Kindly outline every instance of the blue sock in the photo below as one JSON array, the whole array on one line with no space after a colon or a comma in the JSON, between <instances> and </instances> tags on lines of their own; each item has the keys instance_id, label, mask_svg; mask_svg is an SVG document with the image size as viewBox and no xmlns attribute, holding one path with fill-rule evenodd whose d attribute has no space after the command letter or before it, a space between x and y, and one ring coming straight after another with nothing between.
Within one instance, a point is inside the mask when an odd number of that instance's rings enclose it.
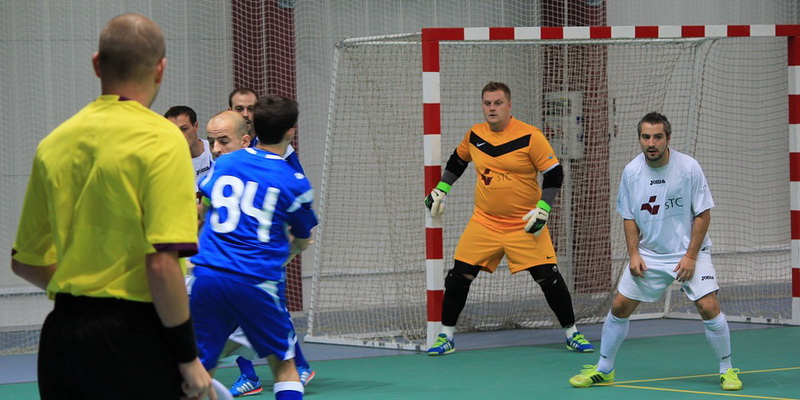
<instances>
[{"instance_id":1,"label":"blue sock","mask_svg":"<svg viewBox=\"0 0 800 400\"><path fill-rule=\"evenodd\" d=\"M256 373L254 368L254 364L249 360L241 356L239 356L236 360L238 366L242 375L244 375L249 379L254 381L258 381L259 379Z\"/></svg>"},{"instance_id":2,"label":"blue sock","mask_svg":"<svg viewBox=\"0 0 800 400\"><path fill-rule=\"evenodd\" d=\"M276 382L273 387L273 391L275 395L276 400L303 400L304 388L300 382Z\"/></svg>"}]
</instances>

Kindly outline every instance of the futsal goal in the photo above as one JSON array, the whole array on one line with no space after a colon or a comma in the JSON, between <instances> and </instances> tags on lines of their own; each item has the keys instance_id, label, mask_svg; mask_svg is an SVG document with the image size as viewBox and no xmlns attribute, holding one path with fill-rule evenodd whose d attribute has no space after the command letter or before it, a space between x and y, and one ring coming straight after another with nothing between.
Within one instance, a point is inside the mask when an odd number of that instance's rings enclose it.
<instances>
[{"instance_id":1,"label":"futsal goal","mask_svg":"<svg viewBox=\"0 0 800 400\"><path fill-rule=\"evenodd\" d=\"M447 210L441 221L430 218L421 201L440 178L442 166L472 124L482 122L481 89L489 81L502 81L512 88L512 116L539 127L550 141L565 170L565 179L549 223L562 273L571 290L578 324L596 323L605 317L627 257L621 218L615 213L617 188L623 167L640 152L635 125L647 112L658 111L670 119L673 129L670 147L696 157L706 173L716 204L710 229L723 309L730 321L800 325L800 200L797 183L800 178L800 119L799 26L779 25L707 26L433 28L410 34L347 39L337 44L333 74L311 298L306 341L423 350L438 332L444 275L451 266L455 245L472 211L475 171L469 167L447 197ZM456 332L527 328L559 327L539 288L528 274L509 275L504 261L495 274L481 273L473 284ZM700 318L675 284L658 303L642 304L633 318Z\"/></svg>"}]
</instances>

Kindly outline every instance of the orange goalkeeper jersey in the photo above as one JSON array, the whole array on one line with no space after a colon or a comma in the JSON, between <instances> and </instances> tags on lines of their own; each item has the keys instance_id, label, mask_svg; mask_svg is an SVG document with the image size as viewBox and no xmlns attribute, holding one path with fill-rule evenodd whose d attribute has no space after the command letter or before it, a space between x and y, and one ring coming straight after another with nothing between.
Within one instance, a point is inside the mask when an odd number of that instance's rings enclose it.
<instances>
[{"instance_id":1,"label":"orange goalkeeper jersey","mask_svg":"<svg viewBox=\"0 0 800 400\"><path fill-rule=\"evenodd\" d=\"M477 173L475 193L475 205L473 218L480 222L499 227L511 227L525 226L522 217L535 207L542 193L537 180L539 171L547 171L559 163L551 146L539 129L512 117L510 124L502 132L493 132L485 122L474 125L456 149L458 156L464 160L473 163Z\"/></svg>"}]
</instances>

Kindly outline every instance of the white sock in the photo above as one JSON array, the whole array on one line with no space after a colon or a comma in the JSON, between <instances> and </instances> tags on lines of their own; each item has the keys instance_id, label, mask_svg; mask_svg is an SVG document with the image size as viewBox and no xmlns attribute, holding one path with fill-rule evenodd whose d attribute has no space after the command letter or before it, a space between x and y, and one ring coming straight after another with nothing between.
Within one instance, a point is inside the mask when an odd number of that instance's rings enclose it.
<instances>
[{"instance_id":1,"label":"white sock","mask_svg":"<svg viewBox=\"0 0 800 400\"><path fill-rule=\"evenodd\" d=\"M565 328L565 332L567 339L568 339L572 338L574 333L578 332L578 330L575 324L572 325L572 326Z\"/></svg>"},{"instance_id":2,"label":"white sock","mask_svg":"<svg viewBox=\"0 0 800 400\"><path fill-rule=\"evenodd\" d=\"M706 337L714 352L719 362L720 373L725 373L727 369L732 368L730 336L729 327L724 313L720 313L718 316L710 320L704 320L705 332Z\"/></svg>"},{"instance_id":3,"label":"white sock","mask_svg":"<svg viewBox=\"0 0 800 400\"><path fill-rule=\"evenodd\" d=\"M455 328L454 326L444 326L443 324L442 328L442 332L440 333L444 333L447 335L448 339L452 340L454 336L454 332Z\"/></svg>"},{"instance_id":4,"label":"white sock","mask_svg":"<svg viewBox=\"0 0 800 400\"><path fill-rule=\"evenodd\" d=\"M603 326L600 349L600 358L598 362L597 370L603 373L609 373L614 369L615 359L617 353L622 343L628 334L629 326L629 318L620 318L616 317L609 311Z\"/></svg>"},{"instance_id":5,"label":"white sock","mask_svg":"<svg viewBox=\"0 0 800 400\"><path fill-rule=\"evenodd\" d=\"M284 381L280 382L275 382L273 386L273 391L276 396L276 400L284 396L288 398L297 398L301 399L304 393L304 388L302 384L298 381ZM299 392L299 394L295 393L285 393L279 394L279 392Z\"/></svg>"}]
</instances>

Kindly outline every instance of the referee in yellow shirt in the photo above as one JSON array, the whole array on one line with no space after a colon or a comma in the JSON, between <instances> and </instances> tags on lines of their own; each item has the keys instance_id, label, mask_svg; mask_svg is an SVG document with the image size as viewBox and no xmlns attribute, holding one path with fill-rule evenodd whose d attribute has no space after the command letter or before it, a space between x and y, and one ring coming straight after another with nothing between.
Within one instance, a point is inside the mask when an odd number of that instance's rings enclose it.
<instances>
[{"instance_id":1,"label":"referee in yellow shirt","mask_svg":"<svg viewBox=\"0 0 800 400\"><path fill-rule=\"evenodd\" d=\"M185 140L175 125L149 109L160 87L166 64L164 36L156 23L140 14L123 14L109 21L100 35L99 50L91 57L95 72L101 81L102 95L51 132L37 147L12 254L13 272L46 291L56 304L42 328L38 361L39 390L42 399L168 399L217 397L210 391L211 379L198 359L182 269L177 258L197 253L194 173Z\"/></svg>"}]
</instances>

